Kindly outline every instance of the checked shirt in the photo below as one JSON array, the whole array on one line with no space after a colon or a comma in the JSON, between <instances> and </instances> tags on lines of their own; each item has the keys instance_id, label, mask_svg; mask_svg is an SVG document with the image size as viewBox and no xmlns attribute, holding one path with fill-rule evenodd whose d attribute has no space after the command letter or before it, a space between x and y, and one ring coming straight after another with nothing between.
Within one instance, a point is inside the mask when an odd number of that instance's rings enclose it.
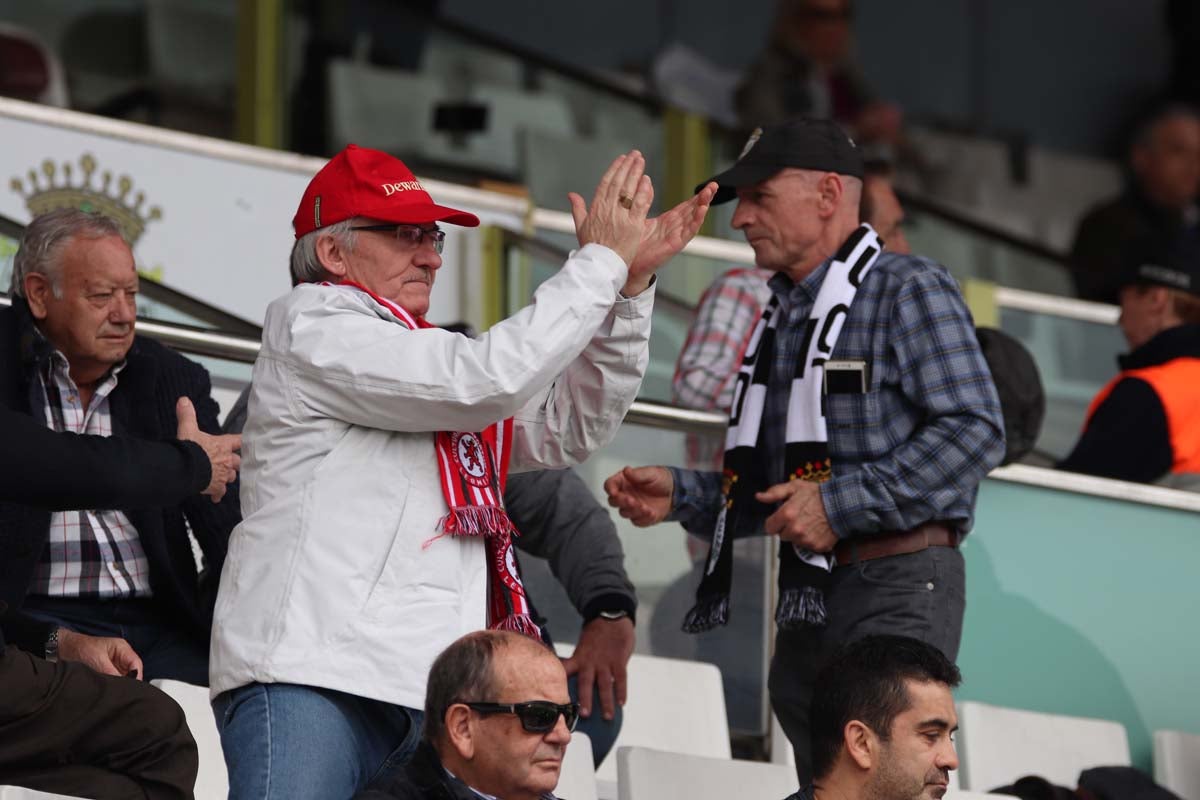
<instances>
[{"instance_id":1,"label":"checked shirt","mask_svg":"<svg viewBox=\"0 0 1200 800\"><path fill-rule=\"evenodd\" d=\"M1002 417L991 374L980 351L969 312L952 277L929 259L883 252L856 295L833 352L832 359L864 361L870 366L868 393L824 395L833 477L819 487L829 523L839 538L879 532L907 530L933 520L946 521L963 533L970 531L979 481L1000 461L1005 450ZM827 260L797 285L784 273L775 274L768 285L781 301L781 313L759 444L771 484L783 482L786 413L795 360L801 353L803 331L828 267ZM671 468L675 482L672 518L694 533L710 537L721 497L720 473ZM761 520L746 519L743 530L734 531L735 536L761 534Z\"/></svg>"},{"instance_id":2,"label":"checked shirt","mask_svg":"<svg viewBox=\"0 0 1200 800\"><path fill-rule=\"evenodd\" d=\"M48 537L30 589L31 594L59 597L111 598L115 597L150 596L149 566L136 529L124 513L117 510L72 510L52 513ZM98 383L88 408L84 409L78 389L70 376L68 362L62 354L56 351L51 354L47 370L38 374L44 397L44 409L47 426L56 431L108 436L113 434L108 396L116 386L123 363L116 366Z\"/></svg>"}]
</instances>

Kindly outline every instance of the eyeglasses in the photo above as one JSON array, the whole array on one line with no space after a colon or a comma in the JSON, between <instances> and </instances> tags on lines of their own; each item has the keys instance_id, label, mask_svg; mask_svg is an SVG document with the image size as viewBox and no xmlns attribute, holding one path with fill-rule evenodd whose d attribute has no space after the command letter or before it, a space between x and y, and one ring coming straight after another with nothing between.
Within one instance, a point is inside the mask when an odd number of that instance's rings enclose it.
<instances>
[{"instance_id":1,"label":"eyeglasses","mask_svg":"<svg viewBox=\"0 0 1200 800\"><path fill-rule=\"evenodd\" d=\"M446 233L438 228L426 229L418 225L400 224L375 224L369 225L351 226L351 230L366 231L394 232L396 241L408 248L414 249L420 246L426 238L430 239L436 252L442 254Z\"/></svg>"},{"instance_id":2,"label":"eyeglasses","mask_svg":"<svg viewBox=\"0 0 1200 800\"><path fill-rule=\"evenodd\" d=\"M502 704L482 702L469 702L463 704L482 714L494 714L501 713L517 715L525 731L533 733L546 733L554 729L561 714L568 730L573 732L579 719L580 707L578 703L557 704L541 700L512 704Z\"/></svg>"}]
</instances>

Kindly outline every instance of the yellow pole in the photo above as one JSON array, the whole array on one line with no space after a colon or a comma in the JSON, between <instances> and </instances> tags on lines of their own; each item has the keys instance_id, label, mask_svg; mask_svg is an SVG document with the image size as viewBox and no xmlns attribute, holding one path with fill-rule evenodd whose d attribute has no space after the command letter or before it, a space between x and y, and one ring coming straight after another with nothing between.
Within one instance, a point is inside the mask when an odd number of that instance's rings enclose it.
<instances>
[{"instance_id":1,"label":"yellow pole","mask_svg":"<svg viewBox=\"0 0 1200 800\"><path fill-rule=\"evenodd\" d=\"M283 144L283 124L285 101L283 94L283 56L284 0L238 0L237 49L236 134L239 141L274 148L281 148Z\"/></svg>"}]
</instances>

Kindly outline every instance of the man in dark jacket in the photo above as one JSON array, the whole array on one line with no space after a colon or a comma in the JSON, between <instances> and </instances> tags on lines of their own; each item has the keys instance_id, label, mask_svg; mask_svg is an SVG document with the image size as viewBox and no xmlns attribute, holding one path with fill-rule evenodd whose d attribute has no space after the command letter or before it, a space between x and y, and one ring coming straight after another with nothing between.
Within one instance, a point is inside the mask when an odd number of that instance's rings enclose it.
<instances>
[{"instance_id":1,"label":"man in dark jacket","mask_svg":"<svg viewBox=\"0 0 1200 800\"><path fill-rule=\"evenodd\" d=\"M1142 125L1135 137L1130 153L1131 183L1122 194L1091 209L1079 223L1069 260L1079 298L1115 304L1124 266L1120 258L1135 244L1149 236L1168 242L1181 236L1200 242L1200 208L1195 204L1200 190L1200 115L1188 106L1172 106L1153 116Z\"/></svg>"},{"instance_id":2,"label":"man in dark jacket","mask_svg":"<svg viewBox=\"0 0 1200 800\"><path fill-rule=\"evenodd\" d=\"M1200 485L1200 340L1200 251L1181 242L1167 248L1152 240L1125 256L1126 269L1119 295L1121 313L1119 324L1132 350L1118 359L1122 371L1093 399L1080 439L1069 456L1057 466L1061 469L1135 482L1165 481L1182 488Z\"/></svg>"},{"instance_id":3,"label":"man in dark jacket","mask_svg":"<svg viewBox=\"0 0 1200 800\"><path fill-rule=\"evenodd\" d=\"M550 650L534 640L513 632L486 630L462 636L437 657L428 677L422 741L406 768L374 784L358 796L360 800L478 800L484 796L499 800L552 800L570 734L579 716L578 704L570 702L563 666Z\"/></svg>"},{"instance_id":4,"label":"man in dark jacket","mask_svg":"<svg viewBox=\"0 0 1200 800\"><path fill-rule=\"evenodd\" d=\"M115 660L101 665L147 678L173 678L206 685L208 641L215 588L231 531L241 517L236 483L216 505L197 494L173 505L147 508L87 509L52 513L15 504L0 504L0 556L6 568L4 603L23 608L23 620L36 620L40 625L17 624L6 616L0 622L7 639L32 653L56 656L64 632L108 639ZM194 406L201 430L217 433L217 411L205 369L152 341L133 335L137 276L130 250L110 219L67 209L38 217L28 226L13 265L13 307L0 312L0 404L58 431L164 439L174 436L176 403L183 396ZM198 570L189 534L197 540L206 565ZM64 473L81 465L67 464Z\"/></svg>"},{"instance_id":5,"label":"man in dark jacket","mask_svg":"<svg viewBox=\"0 0 1200 800\"><path fill-rule=\"evenodd\" d=\"M103 674L100 661L112 666L116 641L64 632L56 664L5 644L0 634L0 777L3 782L45 791L100 798L142 796L153 798L190 798L197 770L197 751L180 709L169 697L143 682ZM190 402L180 400L179 442L156 442L52 432L26 416L0 406L0 436L7 445L0 452L0 500L50 509L89 507L151 507L177 503L202 492L217 501L236 475L238 436L210 436L199 431ZM6 627L28 625L7 602L18 601L25 588L3 571L0 613ZM7 552L11 543L0 528L0 551Z\"/></svg>"}]
</instances>

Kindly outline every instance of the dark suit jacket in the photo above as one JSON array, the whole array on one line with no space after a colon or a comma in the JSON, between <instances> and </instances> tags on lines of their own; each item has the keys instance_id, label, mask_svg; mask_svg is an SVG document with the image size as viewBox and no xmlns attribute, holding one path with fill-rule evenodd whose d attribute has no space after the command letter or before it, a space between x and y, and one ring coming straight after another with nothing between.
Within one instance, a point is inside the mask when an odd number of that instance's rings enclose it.
<instances>
[{"instance_id":1,"label":"dark suit jacket","mask_svg":"<svg viewBox=\"0 0 1200 800\"><path fill-rule=\"evenodd\" d=\"M156 602L161 604L166 617L207 645L217 585L231 531L240 520L240 505L236 481L218 505L197 493L174 505L122 509L137 529L150 569L150 581ZM135 340L109 401L114 435L153 440L173 440L176 431L175 404L180 395L191 398L201 430L218 434L218 406L210 395L210 379L203 367L140 335ZM31 625L16 612L26 594L46 541L51 512L18 503L0 503L0 599L9 609L0 619L0 629L11 642L39 654L49 627ZM44 423L44 411L36 389L36 366L49 357L49 347L37 336L26 303L15 297L12 309L0 310L0 405ZM203 576L198 574L184 522L186 518L207 561ZM84 464L64 464L62 470L77 481Z\"/></svg>"}]
</instances>

